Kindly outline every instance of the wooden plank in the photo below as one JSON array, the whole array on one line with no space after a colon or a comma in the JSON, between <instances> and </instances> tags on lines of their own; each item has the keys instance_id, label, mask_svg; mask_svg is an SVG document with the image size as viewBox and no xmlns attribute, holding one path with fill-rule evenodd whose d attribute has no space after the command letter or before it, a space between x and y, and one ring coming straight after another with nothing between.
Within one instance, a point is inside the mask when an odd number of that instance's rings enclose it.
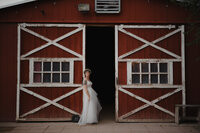
<instances>
[{"instance_id":1,"label":"wooden plank","mask_svg":"<svg viewBox=\"0 0 200 133\"><path fill-rule=\"evenodd\" d=\"M44 23L46 24L41 24L27 23L21 23L20 26L25 27L75 27L80 28L84 26L81 24L50 24Z\"/></svg>"},{"instance_id":2,"label":"wooden plank","mask_svg":"<svg viewBox=\"0 0 200 133\"><path fill-rule=\"evenodd\" d=\"M82 58L83 66L82 67L84 72L86 65L86 27L87 26L83 25L83 29L82 38L82 46L83 44L82 49L82 54L83 52ZM84 78L84 74L83 72L83 76Z\"/></svg>"},{"instance_id":3,"label":"wooden plank","mask_svg":"<svg viewBox=\"0 0 200 133\"><path fill-rule=\"evenodd\" d=\"M117 121L122 122L145 122L149 123L160 122L174 122L174 119L120 119Z\"/></svg>"},{"instance_id":4,"label":"wooden plank","mask_svg":"<svg viewBox=\"0 0 200 133\"><path fill-rule=\"evenodd\" d=\"M73 119L69 118L20 118L16 121L27 122L34 122L32 121L37 122L45 121L52 122L57 121L55 122L59 121L59 122L63 121L63 122L67 121L71 121Z\"/></svg>"},{"instance_id":5,"label":"wooden plank","mask_svg":"<svg viewBox=\"0 0 200 133\"><path fill-rule=\"evenodd\" d=\"M145 29L150 28L150 29L154 28L159 29L163 28L170 29L175 28L175 25L121 25L118 27L123 28L136 28L143 29L144 28Z\"/></svg>"},{"instance_id":6,"label":"wooden plank","mask_svg":"<svg viewBox=\"0 0 200 133\"><path fill-rule=\"evenodd\" d=\"M165 62L181 62L181 59L154 59L148 58L150 59L118 59L119 62L162 62L160 63Z\"/></svg>"},{"instance_id":7,"label":"wooden plank","mask_svg":"<svg viewBox=\"0 0 200 133\"><path fill-rule=\"evenodd\" d=\"M179 28L181 28L181 56L182 62L181 63L181 67L182 73L181 71L182 77L182 90L183 88L182 95L182 104L186 104L186 99L185 84L185 32L184 25L183 25ZM183 109L183 116L187 115L185 113L185 109Z\"/></svg>"},{"instance_id":8,"label":"wooden plank","mask_svg":"<svg viewBox=\"0 0 200 133\"><path fill-rule=\"evenodd\" d=\"M21 44L20 46L21 40L21 34L20 25L18 25L17 30L17 37L18 35L17 40L17 87L16 102L16 120L20 119L19 118L19 112L20 98L20 56L21 52L20 54L21 50Z\"/></svg>"},{"instance_id":9,"label":"wooden plank","mask_svg":"<svg viewBox=\"0 0 200 133\"><path fill-rule=\"evenodd\" d=\"M25 58L21 58L21 60L28 60L41 61L81 61L84 59L80 58L42 58L44 57L40 58L27 57Z\"/></svg>"},{"instance_id":10,"label":"wooden plank","mask_svg":"<svg viewBox=\"0 0 200 133\"><path fill-rule=\"evenodd\" d=\"M119 85L120 87L125 88L133 88L131 89L138 88L179 88L183 86L181 85L175 85L165 84L167 85L163 84L161 84L155 85L157 84L153 85L150 84L146 85L141 84L143 85L130 84L132 85Z\"/></svg>"},{"instance_id":11,"label":"wooden plank","mask_svg":"<svg viewBox=\"0 0 200 133\"><path fill-rule=\"evenodd\" d=\"M43 83L35 83L31 84L22 84L19 86L24 87L79 87L83 85L81 84L76 84L72 83L74 84L68 83L50 83L52 84L46 83L47 84Z\"/></svg>"},{"instance_id":12,"label":"wooden plank","mask_svg":"<svg viewBox=\"0 0 200 133\"><path fill-rule=\"evenodd\" d=\"M117 123L118 119L118 112L119 114L118 109L119 108L118 101L118 27L119 26L115 25L115 120Z\"/></svg>"}]
</instances>

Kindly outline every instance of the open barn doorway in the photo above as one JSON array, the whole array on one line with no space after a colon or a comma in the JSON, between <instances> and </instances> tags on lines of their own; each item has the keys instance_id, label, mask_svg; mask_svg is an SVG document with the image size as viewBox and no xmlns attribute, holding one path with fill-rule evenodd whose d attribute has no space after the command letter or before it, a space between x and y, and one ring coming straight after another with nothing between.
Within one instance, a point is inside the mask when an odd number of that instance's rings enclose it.
<instances>
[{"instance_id":1,"label":"open barn doorway","mask_svg":"<svg viewBox=\"0 0 200 133\"><path fill-rule=\"evenodd\" d=\"M100 120L114 120L115 112L114 114L115 106L115 59L114 54L115 56L114 49L115 51L114 44L114 27L110 27L110 26L106 27L98 26L99 27L93 26L87 26L86 29L86 68L90 68L92 71L91 80L93 83L93 87L98 94L98 97L101 103L103 109L101 113L100 114Z\"/></svg>"}]
</instances>

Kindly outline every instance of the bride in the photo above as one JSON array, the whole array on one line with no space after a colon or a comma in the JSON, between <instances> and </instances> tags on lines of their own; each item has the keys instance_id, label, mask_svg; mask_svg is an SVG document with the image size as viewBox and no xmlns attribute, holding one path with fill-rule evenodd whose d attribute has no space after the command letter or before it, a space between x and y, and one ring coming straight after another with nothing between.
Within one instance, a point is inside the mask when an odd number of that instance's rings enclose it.
<instances>
[{"instance_id":1,"label":"bride","mask_svg":"<svg viewBox=\"0 0 200 133\"><path fill-rule=\"evenodd\" d=\"M90 78L91 70L89 69L85 69L84 74L85 78L84 76L83 85L83 104L82 113L79 120L78 124L81 125L96 123L98 123L98 117L99 113L102 109L102 108L97 97L97 93L93 90L92 85L92 81L91 83Z\"/></svg>"}]
</instances>

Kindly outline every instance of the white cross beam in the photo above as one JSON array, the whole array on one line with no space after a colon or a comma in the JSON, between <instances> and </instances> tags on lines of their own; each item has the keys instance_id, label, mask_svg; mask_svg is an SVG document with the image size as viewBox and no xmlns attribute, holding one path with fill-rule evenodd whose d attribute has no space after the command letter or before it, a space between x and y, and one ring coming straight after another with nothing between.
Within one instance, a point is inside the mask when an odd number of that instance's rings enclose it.
<instances>
[{"instance_id":1,"label":"white cross beam","mask_svg":"<svg viewBox=\"0 0 200 133\"><path fill-rule=\"evenodd\" d=\"M34 92L23 87L19 89L31 95L35 96L35 97L44 101L48 103L46 103L44 104L26 113L25 113L19 117L24 117L26 116L34 113L51 105L53 105L68 112L73 114L77 114L80 115L79 113L72 110L64 106L57 103L59 101L81 90L82 90L82 87L78 88L63 95L53 100L48 99Z\"/></svg>"},{"instance_id":2,"label":"white cross beam","mask_svg":"<svg viewBox=\"0 0 200 133\"><path fill-rule=\"evenodd\" d=\"M82 55L78 54L78 53L71 50L70 49L63 46L58 43L57 42L66 38L84 29L82 28L84 27L80 27L74 30L59 37L53 40L51 40L47 38L46 37L39 34L31 30L24 27L19 27L23 30L30 34L32 34L32 35L37 37L45 41L47 41L47 43L42 45L41 46L34 49L21 56L23 58L24 58L43 49L51 45L53 45L61 49L74 55L80 58L82 58Z\"/></svg>"},{"instance_id":3,"label":"white cross beam","mask_svg":"<svg viewBox=\"0 0 200 133\"><path fill-rule=\"evenodd\" d=\"M174 113L173 113L170 111L161 107L158 105L156 103L174 94L182 90L182 89L179 88L174 90L175 91L169 92L157 98L152 101L149 101L145 99L130 92L120 87L119 90L126 94L127 94L132 97L133 97L145 103L146 103L146 104L139 107L121 116L120 115L120 119L123 119L131 115L136 113L137 112L142 110L150 106L152 106L170 115L174 117Z\"/></svg>"},{"instance_id":4,"label":"white cross beam","mask_svg":"<svg viewBox=\"0 0 200 133\"><path fill-rule=\"evenodd\" d=\"M147 47L147 46L151 46L169 55L178 59L180 59L182 58L178 55L170 51L169 51L166 49L156 45L155 44L175 34L181 31L181 28L175 30L155 40L151 42L148 41L130 32L129 32L121 27L119 27L119 31L120 31L140 41L144 43L146 43L139 47L124 54L119 57L119 59L121 59L128 56L129 55L134 53Z\"/></svg>"}]
</instances>

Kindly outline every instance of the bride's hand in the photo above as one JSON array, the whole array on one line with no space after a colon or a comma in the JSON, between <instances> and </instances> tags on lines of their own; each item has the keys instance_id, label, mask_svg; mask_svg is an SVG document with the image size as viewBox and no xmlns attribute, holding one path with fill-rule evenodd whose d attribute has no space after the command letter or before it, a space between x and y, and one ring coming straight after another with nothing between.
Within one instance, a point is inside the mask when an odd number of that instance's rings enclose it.
<instances>
[{"instance_id":1,"label":"bride's hand","mask_svg":"<svg viewBox=\"0 0 200 133\"><path fill-rule=\"evenodd\" d=\"M88 101L90 101L90 96L88 96Z\"/></svg>"}]
</instances>

